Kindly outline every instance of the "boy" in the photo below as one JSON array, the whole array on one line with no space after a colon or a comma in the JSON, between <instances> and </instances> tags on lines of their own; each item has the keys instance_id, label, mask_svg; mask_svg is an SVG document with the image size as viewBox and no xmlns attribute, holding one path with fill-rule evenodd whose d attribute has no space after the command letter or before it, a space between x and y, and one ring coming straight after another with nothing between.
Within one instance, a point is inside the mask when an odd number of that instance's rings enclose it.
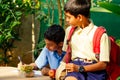
<instances>
[{"instance_id":1,"label":"boy","mask_svg":"<svg viewBox=\"0 0 120 80\"><path fill-rule=\"evenodd\" d=\"M64 40L63 50L66 51L67 46L66 44L69 32L73 27L75 28L74 33L72 35L71 39L68 44L70 45L71 49L71 59L70 63L67 63L65 69L66 67L67 73L65 80L106 80L106 75L107 77L106 70L107 62L109 62L110 46L108 35L105 32L102 36L100 43L100 51L99 60L95 57L95 53L93 51L93 47L92 42L94 33L97 28L97 26L93 24L91 20L89 19L90 15L90 7L91 5L90 0L68 0L66 4L65 5L64 9L66 18L66 22L71 26L67 28L66 31L65 42ZM66 54L63 60L65 63Z\"/></svg>"},{"instance_id":2,"label":"boy","mask_svg":"<svg viewBox=\"0 0 120 80\"><path fill-rule=\"evenodd\" d=\"M42 69L41 71L43 75L48 75L49 70L52 69L57 69L60 63L60 62L65 54L64 50L63 52L62 50L63 44L65 33L64 29L59 25L54 25L50 26L44 34L44 37L46 45L43 49L38 57L35 62L36 63L31 63L30 65L34 66L34 69L38 69L36 68ZM50 67L51 68L46 67L48 64Z\"/></svg>"}]
</instances>

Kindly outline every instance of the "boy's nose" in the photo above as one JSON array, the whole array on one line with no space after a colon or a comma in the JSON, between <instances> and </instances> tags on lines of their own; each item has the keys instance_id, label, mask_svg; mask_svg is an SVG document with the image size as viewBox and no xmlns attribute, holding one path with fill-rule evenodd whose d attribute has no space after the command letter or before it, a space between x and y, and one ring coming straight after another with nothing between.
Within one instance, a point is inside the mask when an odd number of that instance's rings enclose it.
<instances>
[{"instance_id":1,"label":"boy's nose","mask_svg":"<svg viewBox=\"0 0 120 80\"><path fill-rule=\"evenodd\" d=\"M48 49L49 48L46 44L46 48Z\"/></svg>"},{"instance_id":2,"label":"boy's nose","mask_svg":"<svg viewBox=\"0 0 120 80\"><path fill-rule=\"evenodd\" d=\"M49 51L50 50L49 46L46 45L46 47Z\"/></svg>"},{"instance_id":3,"label":"boy's nose","mask_svg":"<svg viewBox=\"0 0 120 80\"><path fill-rule=\"evenodd\" d=\"M69 20L68 18L65 19L67 23Z\"/></svg>"}]
</instances>

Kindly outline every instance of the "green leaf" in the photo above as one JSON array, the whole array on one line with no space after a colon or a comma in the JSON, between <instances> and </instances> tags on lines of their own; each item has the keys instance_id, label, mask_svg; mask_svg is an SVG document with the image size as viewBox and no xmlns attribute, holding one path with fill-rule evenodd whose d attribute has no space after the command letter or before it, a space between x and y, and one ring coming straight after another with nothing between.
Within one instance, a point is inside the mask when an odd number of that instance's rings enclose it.
<instances>
[{"instance_id":1,"label":"green leaf","mask_svg":"<svg viewBox=\"0 0 120 80\"><path fill-rule=\"evenodd\" d=\"M15 21L11 24L11 28L12 28L17 25L21 23L19 21Z\"/></svg>"},{"instance_id":2,"label":"green leaf","mask_svg":"<svg viewBox=\"0 0 120 80\"><path fill-rule=\"evenodd\" d=\"M116 42L120 47L120 39L117 39Z\"/></svg>"},{"instance_id":3,"label":"green leaf","mask_svg":"<svg viewBox=\"0 0 120 80\"><path fill-rule=\"evenodd\" d=\"M5 38L7 41L12 38L11 32L8 32L6 36L5 37Z\"/></svg>"},{"instance_id":4,"label":"green leaf","mask_svg":"<svg viewBox=\"0 0 120 80\"><path fill-rule=\"evenodd\" d=\"M103 12L112 13L112 12L108 10L101 7L94 7L89 10L92 12Z\"/></svg>"},{"instance_id":5,"label":"green leaf","mask_svg":"<svg viewBox=\"0 0 120 80\"><path fill-rule=\"evenodd\" d=\"M10 19L10 15L9 14L6 18L5 22L6 22Z\"/></svg>"},{"instance_id":6,"label":"green leaf","mask_svg":"<svg viewBox=\"0 0 120 80\"><path fill-rule=\"evenodd\" d=\"M120 75L119 77L115 80L120 80Z\"/></svg>"},{"instance_id":7,"label":"green leaf","mask_svg":"<svg viewBox=\"0 0 120 80\"><path fill-rule=\"evenodd\" d=\"M0 4L2 1L3 0L0 0Z\"/></svg>"},{"instance_id":8,"label":"green leaf","mask_svg":"<svg viewBox=\"0 0 120 80\"><path fill-rule=\"evenodd\" d=\"M15 14L17 16L21 16L22 14L22 12L20 11L16 11Z\"/></svg>"},{"instance_id":9,"label":"green leaf","mask_svg":"<svg viewBox=\"0 0 120 80\"><path fill-rule=\"evenodd\" d=\"M98 2L99 6L104 8L112 12L113 13L118 14L116 15L120 15L120 6L118 4L105 2Z\"/></svg>"},{"instance_id":10,"label":"green leaf","mask_svg":"<svg viewBox=\"0 0 120 80\"><path fill-rule=\"evenodd\" d=\"M2 27L3 23L2 24L1 22L0 27ZM1 28L0 30L1 32Z\"/></svg>"}]
</instances>

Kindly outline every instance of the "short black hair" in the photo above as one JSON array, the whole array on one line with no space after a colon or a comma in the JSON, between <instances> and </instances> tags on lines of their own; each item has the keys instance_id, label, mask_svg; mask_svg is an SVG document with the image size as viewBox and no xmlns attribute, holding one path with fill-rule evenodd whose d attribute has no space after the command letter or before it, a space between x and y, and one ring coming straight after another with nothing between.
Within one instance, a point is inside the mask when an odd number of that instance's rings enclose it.
<instances>
[{"instance_id":1,"label":"short black hair","mask_svg":"<svg viewBox=\"0 0 120 80\"><path fill-rule=\"evenodd\" d=\"M57 44L64 41L65 33L65 32L62 26L55 24L52 25L48 28L44 34L44 38L54 42Z\"/></svg>"},{"instance_id":2,"label":"short black hair","mask_svg":"<svg viewBox=\"0 0 120 80\"><path fill-rule=\"evenodd\" d=\"M68 0L64 7L64 11L67 12L71 13L70 14L75 16L76 17L80 14L84 16L89 18L90 16L90 10L91 4L91 0Z\"/></svg>"}]
</instances>

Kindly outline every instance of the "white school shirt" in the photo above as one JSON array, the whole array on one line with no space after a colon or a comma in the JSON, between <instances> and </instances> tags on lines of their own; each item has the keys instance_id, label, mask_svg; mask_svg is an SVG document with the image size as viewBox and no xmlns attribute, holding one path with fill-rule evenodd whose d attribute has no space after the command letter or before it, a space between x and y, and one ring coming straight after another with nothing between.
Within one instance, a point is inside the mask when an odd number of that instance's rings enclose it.
<instances>
[{"instance_id":1,"label":"white school shirt","mask_svg":"<svg viewBox=\"0 0 120 80\"><path fill-rule=\"evenodd\" d=\"M97 28L97 26L96 26L92 23L91 22L88 26L83 29L82 29L79 27L75 30L71 38L70 44L71 46L72 52L72 56L71 58L72 60L77 57L84 58L90 60L94 60L98 61L99 60L95 57L95 53L93 51L93 37L94 33ZM101 38L100 43L100 52L99 61L104 61L109 62L110 50L110 41L107 34L105 33L104 33ZM66 31L66 35L64 41L63 50L66 51L67 47L66 42L69 32L71 28L71 26L67 28Z\"/></svg>"}]
</instances>

